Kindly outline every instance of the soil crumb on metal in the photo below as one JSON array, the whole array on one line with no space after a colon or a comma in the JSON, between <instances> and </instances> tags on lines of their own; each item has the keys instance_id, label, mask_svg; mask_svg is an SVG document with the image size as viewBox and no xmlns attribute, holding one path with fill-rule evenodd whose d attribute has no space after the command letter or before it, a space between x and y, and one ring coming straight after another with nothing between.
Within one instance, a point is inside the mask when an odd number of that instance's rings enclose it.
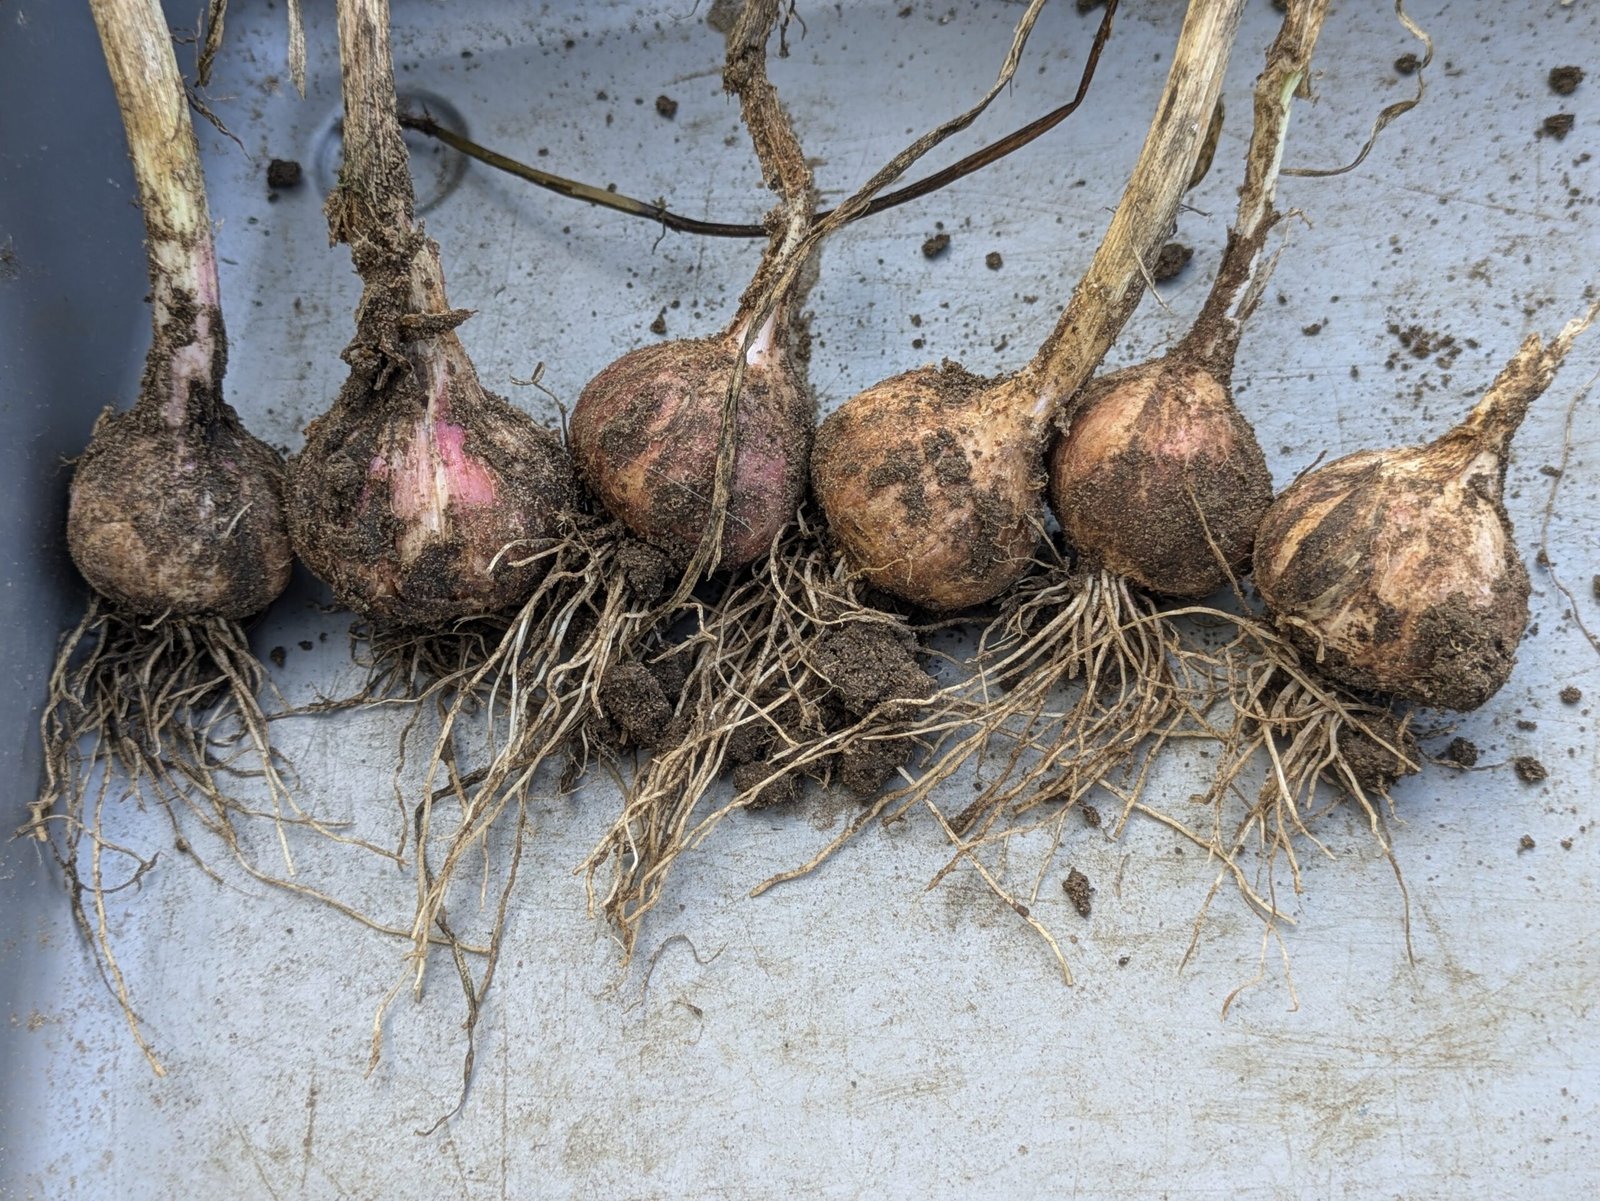
<instances>
[{"instance_id":1,"label":"soil crumb on metal","mask_svg":"<svg viewBox=\"0 0 1600 1201\"><path fill-rule=\"evenodd\" d=\"M1512 765L1518 778L1526 783L1538 783L1548 778L1548 770L1540 760L1532 756L1525 755L1512 758Z\"/></svg>"},{"instance_id":2,"label":"soil crumb on metal","mask_svg":"<svg viewBox=\"0 0 1600 1201\"><path fill-rule=\"evenodd\" d=\"M1573 94L1586 75L1582 68L1574 65L1553 67L1549 72L1548 81L1550 89L1558 95L1565 96Z\"/></svg>"},{"instance_id":3,"label":"soil crumb on metal","mask_svg":"<svg viewBox=\"0 0 1600 1201\"><path fill-rule=\"evenodd\" d=\"M266 181L269 188L276 190L287 190L298 186L303 177L302 165L297 161L274 158L269 162L266 173Z\"/></svg>"},{"instance_id":4,"label":"soil crumb on metal","mask_svg":"<svg viewBox=\"0 0 1600 1201\"><path fill-rule=\"evenodd\" d=\"M1072 868L1063 883L1064 891L1081 917L1087 918L1091 915L1093 889L1087 876L1076 868Z\"/></svg>"},{"instance_id":5,"label":"soil crumb on metal","mask_svg":"<svg viewBox=\"0 0 1600 1201\"><path fill-rule=\"evenodd\" d=\"M1178 276L1192 259L1193 247L1173 241L1165 244L1159 252L1152 270L1152 277L1157 282L1165 282Z\"/></svg>"}]
</instances>

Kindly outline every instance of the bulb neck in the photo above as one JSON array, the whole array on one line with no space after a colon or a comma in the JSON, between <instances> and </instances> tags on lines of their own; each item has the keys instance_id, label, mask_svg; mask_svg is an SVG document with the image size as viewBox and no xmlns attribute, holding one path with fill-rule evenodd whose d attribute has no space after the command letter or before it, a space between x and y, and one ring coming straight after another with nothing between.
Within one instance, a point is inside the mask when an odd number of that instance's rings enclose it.
<instances>
[{"instance_id":1,"label":"bulb neck","mask_svg":"<svg viewBox=\"0 0 1600 1201\"><path fill-rule=\"evenodd\" d=\"M1531 405L1550 385L1566 348L1557 344L1546 347L1538 334L1527 337L1517 352L1501 371L1483 397L1464 420L1438 441L1469 445L1504 460L1512 440L1522 424Z\"/></svg>"},{"instance_id":2,"label":"bulb neck","mask_svg":"<svg viewBox=\"0 0 1600 1201\"><path fill-rule=\"evenodd\" d=\"M337 185L324 206L332 241L348 243L357 272L370 284L378 276L399 269L418 254L414 194L407 151L395 112L396 96L390 48L389 0L336 0L343 107L342 141L344 158Z\"/></svg>"},{"instance_id":3,"label":"bulb neck","mask_svg":"<svg viewBox=\"0 0 1600 1201\"><path fill-rule=\"evenodd\" d=\"M170 429L209 423L218 417L226 355L216 258L199 152L169 32L157 0L91 0L91 8L122 117L145 224L152 307L153 336L138 407L154 413Z\"/></svg>"},{"instance_id":4,"label":"bulb neck","mask_svg":"<svg viewBox=\"0 0 1600 1201\"><path fill-rule=\"evenodd\" d=\"M1437 447L1460 446L1478 454L1492 456L1498 464L1498 479L1503 483L1506 458L1512 440L1531 406L1548 388L1574 341L1600 314L1600 300L1596 300L1585 313L1569 321L1547 345L1537 333L1528 336L1468 416L1433 445Z\"/></svg>"}]
</instances>

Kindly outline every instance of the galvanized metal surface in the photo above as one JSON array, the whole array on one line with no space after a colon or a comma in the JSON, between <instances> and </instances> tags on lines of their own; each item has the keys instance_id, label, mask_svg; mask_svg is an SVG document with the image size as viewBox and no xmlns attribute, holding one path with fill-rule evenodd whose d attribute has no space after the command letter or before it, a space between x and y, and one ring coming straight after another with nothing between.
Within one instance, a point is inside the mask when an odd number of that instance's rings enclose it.
<instances>
[{"instance_id":1,"label":"galvanized metal surface","mask_svg":"<svg viewBox=\"0 0 1600 1201\"><path fill-rule=\"evenodd\" d=\"M808 881L747 900L752 884L809 856L847 814L843 801L733 819L681 866L629 975L572 873L615 809L615 789L598 782L576 802L541 800L466 1108L435 1134L417 1135L454 1104L464 1043L452 969L436 962L422 1003L396 1002L378 1068L365 1074L373 1010L404 972L400 945L228 871L219 886L172 853L111 911L124 971L170 1075L152 1078L72 927L54 867L27 841L0 852L0 1197L966 1196L1462 1197L1514 1189L1585 1198L1600 1188L1600 961L1595 956L1598 661L1545 570L1535 567L1534 623L1512 684L1457 730L1483 747L1485 771L1431 770L1397 789L1396 852L1408 880L1415 962L1408 962L1394 877L1360 821L1327 819L1280 946L1224 891L1186 969L1179 966L1216 868L1162 829L1136 823L1121 842L1073 830L1035 909L1063 937L1079 983L1064 988L1043 945L968 872L924 892L946 852L926 822L870 834ZM1281 482L1323 454L1418 438L1452 423L1529 330L1552 332L1579 308L1600 248L1594 77L1568 99L1549 92L1546 71L1570 62L1600 71L1600 11L1586 4L1452 5L1415 10L1439 45L1425 106L1392 127L1360 170L1328 181L1286 180L1284 198L1304 210L1242 351L1239 392ZM75 5L0 3L0 453L11 506L0 570L4 825L19 822L37 776L33 723L55 635L80 605L59 541L65 470L101 405L131 396L145 344L140 228L114 111L86 14ZM1154 103L1181 5L1128 6L1089 104L1063 128L990 172L838 238L815 293L815 383L827 407L886 374L947 355L983 372L1017 366L1043 335L1094 247ZM449 104L479 140L580 177L724 218L758 215L765 202L732 104L719 93L720 40L689 2L671 6L395 5L400 86ZM256 430L289 448L337 390L357 284L318 211L336 159L337 75L327 6L309 5L311 92L300 102L287 87L280 6L235 2L211 105L245 149L202 126L233 346L228 393ZM674 336L722 323L755 263L755 247L682 238L540 193L474 166L459 173L434 161L418 175L451 184L427 213L457 303L480 312L463 333L486 382L547 417L553 406L522 380L544 361L543 384L565 401L664 312ZM999 66L1017 5L805 5L775 75L834 199L916 132L977 96ZM1411 86L1390 65L1412 45L1382 0L1337 5L1318 54L1317 104L1297 113L1289 160L1326 166L1351 157L1375 112ZM1246 94L1275 17L1252 3L1229 82L1231 116L1213 172L1180 225L1196 261L1137 315L1113 360L1145 357L1184 329L1215 265L1245 135ZM321 811L375 833L392 827L393 711L354 720L284 724L284 746ZM1584 621L1595 628L1600 417L1581 400L1547 545ZM1600 335L1589 335L1518 440L1507 504L1532 561L1569 406L1600 368ZM949 158L1059 103L1075 78L1095 20L1063 2L1048 9L1016 85ZM256 631L259 649L287 646L289 695L353 683L340 616L303 584ZM310 845L300 875L404 921L409 876ZM118 808L116 836L150 848L171 844L164 817ZM1457 338L1454 366L1411 357L1390 325ZM307 164L308 185L270 198L262 174L273 155ZM1093 918L1078 919L1058 889L1069 863L1097 886ZM1527 786L1503 763L1535 754L1550 778ZM1578 117L1563 141L1535 133L1557 111ZM919 247L942 221L951 250L930 262ZM1200 777L1179 767L1158 786L1181 798ZM1045 848L1030 844L1009 865L1026 879Z\"/></svg>"}]
</instances>

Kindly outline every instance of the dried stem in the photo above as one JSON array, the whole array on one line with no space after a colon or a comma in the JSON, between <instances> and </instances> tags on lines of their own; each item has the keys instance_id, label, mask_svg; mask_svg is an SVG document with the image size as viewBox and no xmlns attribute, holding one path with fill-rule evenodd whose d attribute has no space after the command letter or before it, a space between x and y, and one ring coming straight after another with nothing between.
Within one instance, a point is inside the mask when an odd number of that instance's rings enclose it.
<instances>
[{"instance_id":1,"label":"dried stem","mask_svg":"<svg viewBox=\"0 0 1600 1201\"><path fill-rule=\"evenodd\" d=\"M1280 217L1273 204L1294 97L1304 94L1312 53L1328 11L1329 0L1299 0L1289 5L1280 32L1268 50L1265 68L1255 83L1252 130L1237 213L1213 287L1184 346L1223 378L1230 377L1244 322L1257 303L1276 260L1265 256L1266 238Z\"/></svg>"},{"instance_id":2,"label":"dried stem","mask_svg":"<svg viewBox=\"0 0 1600 1201\"><path fill-rule=\"evenodd\" d=\"M740 302L741 324L745 311L759 306L767 287L767 276L785 256L794 252L812 222L816 198L813 176L791 122L767 74L766 44L780 17L780 0L747 0L728 39L727 59L723 75L724 89L738 98L742 116L769 187L781 196L780 205L766 218L771 240L760 267Z\"/></svg>"},{"instance_id":3,"label":"dried stem","mask_svg":"<svg viewBox=\"0 0 1600 1201\"><path fill-rule=\"evenodd\" d=\"M1364 162L1384 129L1397 118L1417 107L1426 95L1425 73L1433 58L1433 44L1430 36L1409 17L1404 8L1404 0L1395 0L1394 8L1397 19L1405 29L1423 45L1424 53L1415 69L1416 91L1414 95L1385 106L1375 119L1368 137L1351 161L1335 168L1284 168L1281 173L1285 175L1310 178L1328 178L1352 171Z\"/></svg>"},{"instance_id":4,"label":"dried stem","mask_svg":"<svg viewBox=\"0 0 1600 1201\"><path fill-rule=\"evenodd\" d=\"M123 121L145 221L154 334L138 405L156 411L170 428L215 420L226 357L215 253L198 148L170 36L158 0L91 0L91 7Z\"/></svg>"},{"instance_id":5,"label":"dried stem","mask_svg":"<svg viewBox=\"0 0 1600 1201\"><path fill-rule=\"evenodd\" d=\"M1487 392L1464 421L1440 441L1466 441L1498 457L1502 484L1505 467L1505 455L1531 404L1548 389L1577 336L1586 330L1600 313L1600 301L1596 301L1581 315L1573 319L1546 345L1538 334L1530 334L1498 374Z\"/></svg>"},{"instance_id":6,"label":"dried stem","mask_svg":"<svg viewBox=\"0 0 1600 1201\"><path fill-rule=\"evenodd\" d=\"M1169 235L1181 196L1194 170L1221 87L1243 7L1243 0L1191 0L1163 94L1137 163L1100 246L1056 326L1024 372L1033 385L1022 391L1041 397L1043 416L1048 417L1077 392L1092 374L1143 296L1149 264Z\"/></svg>"},{"instance_id":7,"label":"dried stem","mask_svg":"<svg viewBox=\"0 0 1600 1201\"><path fill-rule=\"evenodd\" d=\"M568 198L655 222L669 230L699 236L733 238L770 238L770 230L763 224L717 221L689 217L667 209L661 202L650 202L550 173L488 148L440 124L428 114L402 113L399 118L403 127L423 133L488 166ZM1108 0L1072 100L1054 109L1012 133L911 184L873 198L851 220L874 216L931 194L994 163L1034 141L1076 112L1087 96L1104 49L1109 40L1119 0ZM817 212L818 221L832 215L832 209Z\"/></svg>"},{"instance_id":8,"label":"dried stem","mask_svg":"<svg viewBox=\"0 0 1600 1201\"><path fill-rule=\"evenodd\" d=\"M344 115L342 130L344 157L338 185L326 205L333 241L349 241L357 269L366 280L369 263L376 268L411 258L416 249L409 236L415 223L415 198L409 170L409 158L395 113L396 97L390 48L390 18L388 0L339 0L336 4Z\"/></svg>"},{"instance_id":9,"label":"dried stem","mask_svg":"<svg viewBox=\"0 0 1600 1201\"><path fill-rule=\"evenodd\" d=\"M349 363L371 366L379 389L394 369L415 371L431 406L442 390L433 379L472 373L471 363L453 330L472 314L449 307L438 246L425 236L415 217L415 202L407 152L398 120L391 54L388 0L338 0L337 8L344 115L343 132L344 158L338 184L324 205L332 242L346 242L365 289L356 316L358 334L344 356Z\"/></svg>"}]
</instances>

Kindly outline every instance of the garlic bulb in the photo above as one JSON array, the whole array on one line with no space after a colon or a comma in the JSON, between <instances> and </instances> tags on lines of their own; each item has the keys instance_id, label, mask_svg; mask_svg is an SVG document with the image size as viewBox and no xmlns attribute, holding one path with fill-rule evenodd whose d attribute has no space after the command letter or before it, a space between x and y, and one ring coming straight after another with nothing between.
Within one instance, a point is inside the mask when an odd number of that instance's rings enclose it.
<instances>
[{"instance_id":1,"label":"garlic bulb","mask_svg":"<svg viewBox=\"0 0 1600 1201\"><path fill-rule=\"evenodd\" d=\"M290 531L297 551L308 567L331 586L341 605L399 626L432 626L517 605L534 589L547 563L534 556L558 536L577 505L577 488L570 459L556 436L483 386L453 329L403 344L403 367L391 363L372 371L352 355L352 373L332 409L309 425L304 449L291 461L287 499Z\"/></svg>"},{"instance_id":2,"label":"garlic bulb","mask_svg":"<svg viewBox=\"0 0 1600 1201\"><path fill-rule=\"evenodd\" d=\"M1598 304L1545 347L1537 336L1530 336L1465 422L1425 446L1359 452L1303 475L1272 504L1258 532L1254 560L1255 581L1270 614L1298 646L1335 681L1432 706L1467 711L1483 705L1508 680L1528 618L1529 579L1502 502L1507 449L1530 403L1547 388L1572 339L1594 318Z\"/></svg>"},{"instance_id":3,"label":"garlic bulb","mask_svg":"<svg viewBox=\"0 0 1600 1201\"><path fill-rule=\"evenodd\" d=\"M1040 465L1044 400L1027 404L1028 374L989 381L948 362L895 376L863 392L828 417L819 429L812 459L812 485L836 545L873 585L934 611L955 611L991 599L1023 574L1039 539Z\"/></svg>"},{"instance_id":4,"label":"garlic bulb","mask_svg":"<svg viewBox=\"0 0 1600 1201\"><path fill-rule=\"evenodd\" d=\"M1068 430L1053 449L1049 462L1051 505L1072 547L1099 565L1153 592L1187 598L1208 595L1248 568L1255 531L1272 498L1271 477L1253 430L1234 406L1227 387L1214 371L1180 349L1172 355L1097 379L1071 407Z\"/></svg>"},{"instance_id":5,"label":"garlic bulb","mask_svg":"<svg viewBox=\"0 0 1600 1201\"><path fill-rule=\"evenodd\" d=\"M71 486L67 540L76 566L97 591L137 615L210 615L240 619L265 609L288 585L293 559L283 513L283 465L276 452L246 431L230 406L213 394L206 399L204 417L169 424L154 406L142 403L129 412L103 415L78 463Z\"/></svg>"},{"instance_id":6,"label":"garlic bulb","mask_svg":"<svg viewBox=\"0 0 1600 1201\"><path fill-rule=\"evenodd\" d=\"M638 537L664 551L680 567L691 559L710 520L724 399L744 340L738 324L732 330L709 338L680 340L638 349L613 362L584 387L570 421L570 441L580 472L601 503ZM719 562L727 570L745 565L767 551L780 531L793 519L803 495L814 420L814 404L801 376L793 367L781 318L775 315L749 349L737 407L733 476Z\"/></svg>"}]
</instances>

